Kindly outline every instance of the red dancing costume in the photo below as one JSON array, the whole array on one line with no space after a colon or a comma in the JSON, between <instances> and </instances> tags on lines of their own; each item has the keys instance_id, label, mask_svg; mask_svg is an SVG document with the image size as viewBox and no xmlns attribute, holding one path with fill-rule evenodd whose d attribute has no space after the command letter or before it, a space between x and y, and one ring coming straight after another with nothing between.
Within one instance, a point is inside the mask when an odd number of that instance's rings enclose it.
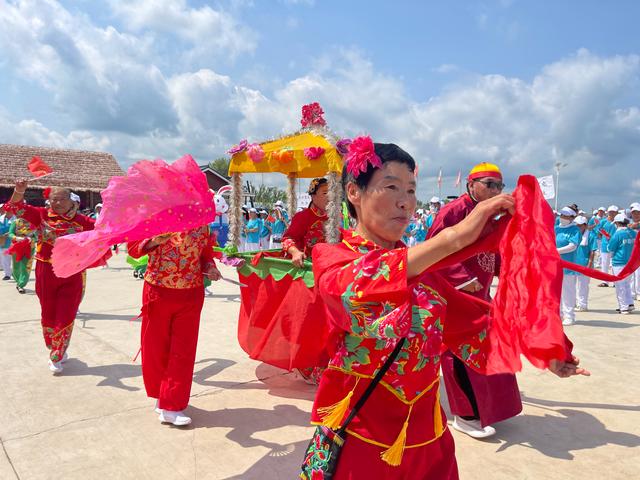
<instances>
[{"instance_id":1,"label":"red dancing costume","mask_svg":"<svg viewBox=\"0 0 640 480\"><path fill-rule=\"evenodd\" d=\"M483 427L515 416L523 409L515 374L482 375L469 368L449 350L443 355L442 362L443 376L452 415L478 418ZM482 285L482 290L469 294L485 300L490 300L490 288L493 278L497 273L496 265L499 261L499 255L492 252L482 252L467 259L458 264L438 271L455 287L461 288L475 279ZM428 234L429 239L444 229L460 222L478 205L467 193L457 199L444 206L438 214Z\"/></svg>"},{"instance_id":2,"label":"red dancing costume","mask_svg":"<svg viewBox=\"0 0 640 480\"><path fill-rule=\"evenodd\" d=\"M313 247L317 244L325 242L324 228L324 224L328 218L326 212L322 211L313 204L308 208L303 210L295 214L288 229L284 232L282 240L282 248L286 253L292 246L296 247L305 254L307 258L311 257ZM326 365L317 365L319 366L299 369L300 374L311 383L318 384Z\"/></svg>"},{"instance_id":3,"label":"red dancing costume","mask_svg":"<svg viewBox=\"0 0 640 480\"><path fill-rule=\"evenodd\" d=\"M174 234L165 243L147 250L148 240L128 243L128 254L136 259L144 255L149 256L143 293L141 340L142 372L147 395L158 400L158 408L170 411L181 411L187 407L191 389L201 312L204 300L204 287L203 276L215 263L213 258L215 241L207 226Z\"/></svg>"},{"instance_id":4,"label":"red dancing costume","mask_svg":"<svg viewBox=\"0 0 640 480\"><path fill-rule=\"evenodd\" d=\"M70 343L75 318L81 301L83 288L82 271L67 278L61 278L55 275L51 263L51 255L54 244L58 237L93 229L94 221L88 217L74 213L69 217L57 214L51 209L27 205L24 201L13 203L9 202L4 205L4 210L14 213L16 217L24 219L32 225L37 234L36 255L36 293L39 299L41 307L41 321L45 343L50 352L50 361L56 363L61 361Z\"/></svg>"},{"instance_id":5,"label":"red dancing costume","mask_svg":"<svg viewBox=\"0 0 640 480\"><path fill-rule=\"evenodd\" d=\"M439 374L441 349L444 344L462 358L468 366L483 372L486 360L483 346L487 337L485 329L475 329L466 324L462 315L447 315L447 300L440 292L450 290L439 276L426 272L412 281L407 278L407 249L400 242L395 250L386 250L350 231L345 231L342 242L336 245L323 244L314 250L314 273L318 290L328 308L337 348L321 380L312 411L312 422L337 428L401 338L407 339L396 360L347 430L347 439L338 464L334 480L381 479L458 479L453 443L439 399Z\"/></svg>"},{"instance_id":6,"label":"red dancing costume","mask_svg":"<svg viewBox=\"0 0 640 480\"><path fill-rule=\"evenodd\" d=\"M282 239L282 248L286 253L293 245L301 251L310 259L312 249L316 244L325 242L324 229L324 224L328 218L326 212L323 212L312 204L310 207L299 212L294 215L290 225L284 233Z\"/></svg>"}]
</instances>

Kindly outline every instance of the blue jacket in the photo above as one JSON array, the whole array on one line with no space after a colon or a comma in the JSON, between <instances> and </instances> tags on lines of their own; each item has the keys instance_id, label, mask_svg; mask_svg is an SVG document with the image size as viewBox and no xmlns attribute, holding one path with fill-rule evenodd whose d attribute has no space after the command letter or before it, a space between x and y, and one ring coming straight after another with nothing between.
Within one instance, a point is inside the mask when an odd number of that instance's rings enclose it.
<instances>
[{"instance_id":1,"label":"blue jacket","mask_svg":"<svg viewBox=\"0 0 640 480\"><path fill-rule=\"evenodd\" d=\"M584 234L581 238L581 243L576 250L575 263L583 266L587 266L592 252L596 251L598 247L597 244L597 234L593 231L589 231L587 241L585 245L582 245L584 238Z\"/></svg>"},{"instance_id":2,"label":"blue jacket","mask_svg":"<svg viewBox=\"0 0 640 480\"><path fill-rule=\"evenodd\" d=\"M0 235L7 235L7 236L4 242L0 241L0 248L9 248L11 245L11 241L8 236L8 234L12 221L6 218L6 215L2 214L4 215L0 215Z\"/></svg>"},{"instance_id":3,"label":"blue jacket","mask_svg":"<svg viewBox=\"0 0 640 480\"><path fill-rule=\"evenodd\" d=\"M612 253L612 266L623 266L628 263L635 240L636 235L635 231L625 227L622 227L617 229L611 238L608 243L608 251Z\"/></svg>"},{"instance_id":4,"label":"blue jacket","mask_svg":"<svg viewBox=\"0 0 640 480\"><path fill-rule=\"evenodd\" d=\"M599 233L602 233L601 252L607 252L609 251L607 247L611 237L613 236L616 231L615 223L611 222L607 219L605 219L600 222L599 227ZM603 232L605 232L610 236L609 240Z\"/></svg>"},{"instance_id":5,"label":"blue jacket","mask_svg":"<svg viewBox=\"0 0 640 480\"><path fill-rule=\"evenodd\" d=\"M556 242L556 247L559 248L573 244L578 247L582 238L582 234L577 226L573 223L565 227L559 225L555 226ZM559 256L564 260L572 263L576 263L577 249L571 252L562 254ZM577 275L577 273L567 269L563 269L564 274L573 275Z\"/></svg>"}]
</instances>

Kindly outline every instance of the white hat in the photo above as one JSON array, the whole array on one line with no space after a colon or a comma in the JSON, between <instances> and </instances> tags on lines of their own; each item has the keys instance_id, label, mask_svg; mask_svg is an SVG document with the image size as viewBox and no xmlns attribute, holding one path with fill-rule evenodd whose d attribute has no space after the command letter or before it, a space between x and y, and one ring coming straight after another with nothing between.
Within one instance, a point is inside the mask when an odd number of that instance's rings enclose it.
<instances>
[{"instance_id":1,"label":"white hat","mask_svg":"<svg viewBox=\"0 0 640 480\"><path fill-rule=\"evenodd\" d=\"M250 212L257 213L257 209L252 207L251 209L250 207L248 211Z\"/></svg>"},{"instance_id":2,"label":"white hat","mask_svg":"<svg viewBox=\"0 0 640 480\"><path fill-rule=\"evenodd\" d=\"M283 207L284 207L284 203L280 200L276 201L274 205L276 206Z\"/></svg>"},{"instance_id":3,"label":"white hat","mask_svg":"<svg viewBox=\"0 0 640 480\"><path fill-rule=\"evenodd\" d=\"M578 213L580 215L586 215L586 212L583 210L579 210Z\"/></svg>"},{"instance_id":4,"label":"white hat","mask_svg":"<svg viewBox=\"0 0 640 480\"><path fill-rule=\"evenodd\" d=\"M630 209L631 212L638 211L640 211L640 204L633 204Z\"/></svg>"},{"instance_id":5,"label":"white hat","mask_svg":"<svg viewBox=\"0 0 640 480\"><path fill-rule=\"evenodd\" d=\"M440 203L441 201L439 197L435 196L434 196L430 199L429 203Z\"/></svg>"},{"instance_id":6,"label":"white hat","mask_svg":"<svg viewBox=\"0 0 640 480\"><path fill-rule=\"evenodd\" d=\"M618 213L614 218L614 222L617 223L624 223L627 219L626 215L622 213Z\"/></svg>"},{"instance_id":7,"label":"white hat","mask_svg":"<svg viewBox=\"0 0 640 480\"><path fill-rule=\"evenodd\" d=\"M568 207L563 207L560 211L560 215L576 217L576 212L572 209Z\"/></svg>"},{"instance_id":8,"label":"white hat","mask_svg":"<svg viewBox=\"0 0 640 480\"><path fill-rule=\"evenodd\" d=\"M70 199L74 202L80 203L80 197L76 194L72 192L70 194Z\"/></svg>"},{"instance_id":9,"label":"white hat","mask_svg":"<svg viewBox=\"0 0 640 480\"><path fill-rule=\"evenodd\" d=\"M601 211L605 212L606 211L605 207L601 206L602 207L599 207L597 211Z\"/></svg>"},{"instance_id":10,"label":"white hat","mask_svg":"<svg viewBox=\"0 0 640 480\"><path fill-rule=\"evenodd\" d=\"M416 212L416 214L422 215L424 214L424 210L422 209L417 209Z\"/></svg>"},{"instance_id":11,"label":"white hat","mask_svg":"<svg viewBox=\"0 0 640 480\"><path fill-rule=\"evenodd\" d=\"M599 210L594 210L592 213L592 215L596 215L597 214Z\"/></svg>"},{"instance_id":12,"label":"white hat","mask_svg":"<svg viewBox=\"0 0 640 480\"><path fill-rule=\"evenodd\" d=\"M97 208L102 208L103 206L103 204L101 203L97 203L94 208L94 209Z\"/></svg>"},{"instance_id":13,"label":"white hat","mask_svg":"<svg viewBox=\"0 0 640 480\"><path fill-rule=\"evenodd\" d=\"M616 205L612 205L608 207L607 212L618 212L619 210L619 209Z\"/></svg>"},{"instance_id":14,"label":"white hat","mask_svg":"<svg viewBox=\"0 0 640 480\"><path fill-rule=\"evenodd\" d=\"M582 225L587 224L588 221L586 217L582 216L577 216L574 221L576 225Z\"/></svg>"}]
</instances>

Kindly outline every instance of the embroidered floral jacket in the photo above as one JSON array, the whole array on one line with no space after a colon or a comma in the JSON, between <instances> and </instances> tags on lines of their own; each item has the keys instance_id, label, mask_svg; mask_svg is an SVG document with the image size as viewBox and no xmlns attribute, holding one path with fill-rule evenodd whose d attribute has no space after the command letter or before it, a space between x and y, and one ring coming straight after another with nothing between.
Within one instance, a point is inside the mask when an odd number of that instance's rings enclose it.
<instances>
[{"instance_id":1,"label":"embroidered floral jacket","mask_svg":"<svg viewBox=\"0 0 640 480\"><path fill-rule=\"evenodd\" d=\"M310 207L299 212L294 215L289 226L282 236L282 248L286 253L291 246L295 246L310 258L312 248L317 244L325 241L324 232L324 223L328 218L326 212L323 212L312 204Z\"/></svg>"},{"instance_id":2,"label":"embroidered floral jacket","mask_svg":"<svg viewBox=\"0 0 640 480\"><path fill-rule=\"evenodd\" d=\"M349 411L401 338L407 339L397 358L354 421L349 425L348 432L365 441L387 449L394 443L406 422L406 448L416 448L437 440L445 430L446 423L439 404L439 377L440 355L446 345L469 366L482 372L486 359L482 348L486 335L481 322L470 322L464 313L448 316L449 308L445 294L453 290L438 274L428 272L415 279L407 279L407 248L400 243L394 250L385 250L364 239L352 231L344 231L342 243L334 245L322 244L314 248L313 259L316 288L327 306L335 347L333 356L319 386L312 413L312 422L335 427L342 423L328 421L328 413L348 397Z\"/></svg>"},{"instance_id":3,"label":"embroidered floral jacket","mask_svg":"<svg viewBox=\"0 0 640 480\"><path fill-rule=\"evenodd\" d=\"M173 234L168 241L148 251L144 249L150 239L128 243L128 252L131 257L138 258L148 254L148 265L145 275L145 281L156 286L175 289L185 289L205 286L203 275L211 266L215 266L214 256L215 236L209 233L209 229L206 225L199 228Z\"/></svg>"},{"instance_id":4,"label":"embroidered floral jacket","mask_svg":"<svg viewBox=\"0 0 640 480\"><path fill-rule=\"evenodd\" d=\"M24 219L31 224L37 235L36 254L36 259L40 261L51 263L51 254L56 239L62 236L94 229L94 220L82 215L78 214L68 217L58 214L49 208L37 207L26 204L23 200L15 203L7 202L2 209L13 213L16 217Z\"/></svg>"}]
</instances>

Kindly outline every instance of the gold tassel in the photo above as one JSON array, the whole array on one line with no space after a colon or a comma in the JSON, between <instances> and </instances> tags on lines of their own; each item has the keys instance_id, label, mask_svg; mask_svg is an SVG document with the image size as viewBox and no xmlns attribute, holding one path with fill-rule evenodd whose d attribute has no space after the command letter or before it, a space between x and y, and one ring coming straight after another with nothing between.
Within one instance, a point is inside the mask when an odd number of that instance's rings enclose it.
<instances>
[{"instance_id":1,"label":"gold tassel","mask_svg":"<svg viewBox=\"0 0 640 480\"><path fill-rule=\"evenodd\" d=\"M401 463L406 443L407 428L409 424L409 420L413 406L411 405L405 422L398 436L392 445L386 450L381 453L381 459L388 464L392 466L399 466Z\"/></svg>"},{"instance_id":2,"label":"gold tassel","mask_svg":"<svg viewBox=\"0 0 640 480\"><path fill-rule=\"evenodd\" d=\"M444 426L442 420L440 405L440 397L439 382L436 389L434 409L433 418L434 416L434 430L436 438L440 437L444 430Z\"/></svg>"},{"instance_id":3,"label":"gold tassel","mask_svg":"<svg viewBox=\"0 0 640 480\"><path fill-rule=\"evenodd\" d=\"M400 433L393 444L386 450L381 453L381 459L391 466L399 466L401 463L406 442L406 434L409 422L407 418L404 424L402 429Z\"/></svg>"},{"instance_id":4,"label":"gold tassel","mask_svg":"<svg viewBox=\"0 0 640 480\"><path fill-rule=\"evenodd\" d=\"M318 412L322 419L322 424L327 427L332 429L336 429L340 427L343 419L350 405L350 401L357 386L359 379L358 378L353 388L346 396L346 397L334 404L327 407L318 408Z\"/></svg>"}]
</instances>

